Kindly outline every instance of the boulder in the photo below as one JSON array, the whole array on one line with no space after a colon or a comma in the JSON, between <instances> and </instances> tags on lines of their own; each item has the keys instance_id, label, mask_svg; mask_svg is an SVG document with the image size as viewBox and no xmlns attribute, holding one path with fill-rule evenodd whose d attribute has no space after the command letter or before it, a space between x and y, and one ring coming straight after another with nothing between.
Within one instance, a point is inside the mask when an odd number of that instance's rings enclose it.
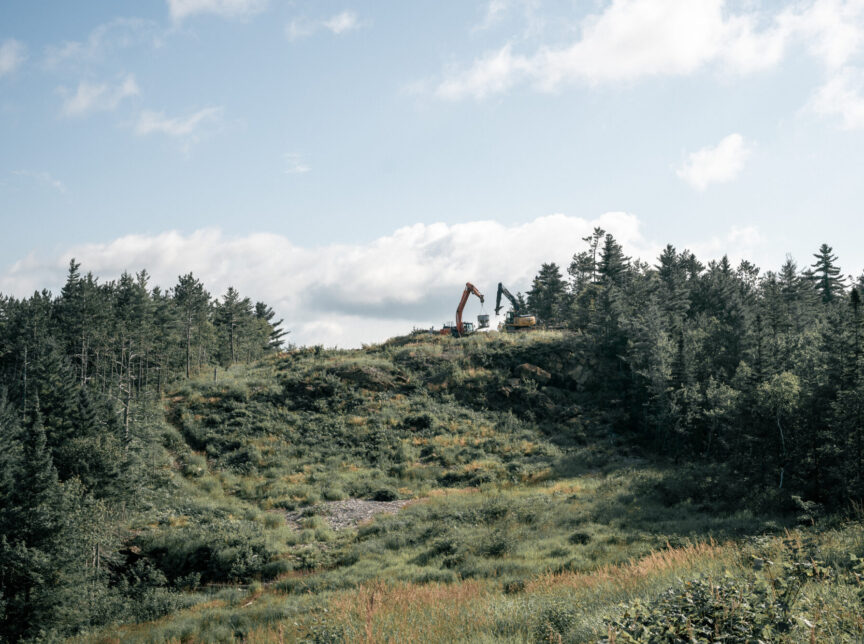
<instances>
[{"instance_id":1,"label":"boulder","mask_svg":"<svg viewBox=\"0 0 864 644\"><path fill-rule=\"evenodd\" d=\"M549 372L535 365L528 363L523 363L516 368L517 372L521 378L534 380L540 384L546 384L550 382L552 377Z\"/></svg>"}]
</instances>

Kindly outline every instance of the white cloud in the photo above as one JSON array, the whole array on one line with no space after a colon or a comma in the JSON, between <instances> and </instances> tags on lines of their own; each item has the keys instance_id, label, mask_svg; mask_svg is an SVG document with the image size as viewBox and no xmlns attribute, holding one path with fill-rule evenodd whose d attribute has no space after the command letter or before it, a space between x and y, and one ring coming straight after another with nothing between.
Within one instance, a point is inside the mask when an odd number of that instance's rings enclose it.
<instances>
[{"instance_id":1,"label":"white cloud","mask_svg":"<svg viewBox=\"0 0 864 644\"><path fill-rule=\"evenodd\" d=\"M102 63L118 50L140 45L158 47L162 45L165 35L164 31L153 21L135 18L118 18L93 29L85 41L66 41L58 45L50 45L45 48L42 64L46 69L54 69L64 65L73 65L83 63Z\"/></svg>"},{"instance_id":2,"label":"white cloud","mask_svg":"<svg viewBox=\"0 0 864 644\"><path fill-rule=\"evenodd\" d=\"M305 162L300 154L296 153L288 153L284 154L285 164L284 174L303 174L309 172L311 169L309 165Z\"/></svg>"},{"instance_id":3,"label":"white cloud","mask_svg":"<svg viewBox=\"0 0 864 644\"><path fill-rule=\"evenodd\" d=\"M731 181L738 176L751 152L751 148L740 134L734 133L724 137L715 147L706 147L689 154L687 160L676 172L679 177L698 190L703 190L713 183L723 183Z\"/></svg>"},{"instance_id":4,"label":"white cloud","mask_svg":"<svg viewBox=\"0 0 864 644\"><path fill-rule=\"evenodd\" d=\"M268 4L268 0L167 0L171 17L175 20L179 21L196 14L210 13L229 18L244 17L263 11Z\"/></svg>"},{"instance_id":5,"label":"white cloud","mask_svg":"<svg viewBox=\"0 0 864 644\"><path fill-rule=\"evenodd\" d=\"M764 240L759 230L754 226L732 226L728 232L722 235L716 235L704 242L698 242L688 247L701 261L706 262L711 259L718 259L726 254L735 265L742 260L752 261L766 258L763 245Z\"/></svg>"},{"instance_id":6,"label":"white cloud","mask_svg":"<svg viewBox=\"0 0 864 644\"><path fill-rule=\"evenodd\" d=\"M785 30L792 34L796 34L803 39L810 53L819 59L829 68L836 68L846 64L853 55L859 52L864 44L864 0L815 0L799 13L789 9L781 15L780 20Z\"/></svg>"},{"instance_id":7,"label":"white cloud","mask_svg":"<svg viewBox=\"0 0 864 644\"><path fill-rule=\"evenodd\" d=\"M63 114L70 117L80 117L96 111L108 111L116 109L125 98L140 95L140 90L133 75L129 74L119 83L113 86L106 83L92 83L88 81L81 81L73 95L65 88L59 88L60 93L66 95L62 108Z\"/></svg>"},{"instance_id":8,"label":"white cloud","mask_svg":"<svg viewBox=\"0 0 864 644\"><path fill-rule=\"evenodd\" d=\"M841 117L844 129L864 129L864 73L860 70L849 68L843 68L831 77L823 86L819 88L809 102L809 108L816 113L828 117Z\"/></svg>"},{"instance_id":9,"label":"white cloud","mask_svg":"<svg viewBox=\"0 0 864 644\"><path fill-rule=\"evenodd\" d=\"M201 128L208 125L218 124L222 119L223 107L206 107L190 115L183 117L168 117L162 112L146 110L141 113L135 127L136 135L147 135L155 133L159 133L178 138L184 138L192 136Z\"/></svg>"},{"instance_id":10,"label":"white cloud","mask_svg":"<svg viewBox=\"0 0 864 644\"><path fill-rule=\"evenodd\" d=\"M321 29L326 29L336 35L341 35L361 28L367 24L360 20L357 14L351 11L343 11L327 19L317 20L310 20L303 18L294 19L286 25L285 32L289 41L295 41L312 35Z\"/></svg>"},{"instance_id":11,"label":"white cloud","mask_svg":"<svg viewBox=\"0 0 864 644\"><path fill-rule=\"evenodd\" d=\"M27 58L26 48L24 44L14 39L5 39L0 46L0 77L10 74L16 70Z\"/></svg>"},{"instance_id":12,"label":"white cloud","mask_svg":"<svg viewBox=\"0 0 864 644\"><path fill-rule=\"evenodd\" d=\"M480 31L488 29L500 21L506 13L508 8L508 0L489 0L486 5L483 19L472 31Z\"/></svg>"},{"instance_id":13,"label":"white cloud","mask_svg":"<svg viewBox=\"0 0 864 644\"><path fill-rule=\"evenodd\" d=\"M319 24L302 19L294 19L286 25L285 34L289 41L295 41L309 36L313 34Z\"/></svg>"},{"instance_id":14,"label":"white cloud","mask_svg":"<svg viewBox=\"0 0 864 644\"><path fill-rule=\"evenodd\" d=\"M730 73L751 73L773 67L781 61L792 43L801 42L829 67L842 64L861 48L864 37L864 2L860 0L818 0L796 5L766 16L755 11L735 13L728 8L725 0L611 0L602 12L588 16L581 22L579 38L565 46L540 45L532 54L514 53L510 43L481 56L468 66L450 66L435 86L434 95L444 99L481 98L505 91L520 83L527 83L543 91L552 91L568 83L589 84L632 82L646 77L690 75L711 65Z\"/></svg>"},{"instance_id":15,"label":"white cloud","mask_svg":"<svg viewBox=\"0 0 864 644\"><path fill-rule=\"evenodd\" d=\"M323 22L323 25L332 32L337 35L359 28L360 23L356 14L350 11L344 11Z\"/></svg>"},{"instance_id":16,"label":"white cloud","mask_svg":"<svg viewBox=\"0 0 864 644\"><path fill-rule=\"evenodd\" d=\"M465 281L471 280L491 299L498 281L503 281L512 291L526 290L542 261L557 261L565 271L574 252L585 246L581 239L599 225L614 234L631 255L654 258L659 248L644 239L637 217L628 213L612 212L591 220L558 214L542 217L521 225L506 226L489 220L457 224L416 224L363 244L334 244L313 248L298 246L282 235L258 234L232 238L216 230L203 230L187 235L175 232L152 235L131 235L106 243L76 246L51 261L30 255L0 274L0 291L23 296L43 287L60 288L71 256L77 258L85 268L109 280L125 270L136 271L145 268L153 275L154 283L167 288L175 284L178 275L192 271L216 294L223 293L230 284L254 299L269 302L285 320L293 342L349 346L382 340L393 335L451 320ZM473 317L480 311L474 300L467 314Z\"/></svg>"}]
</instances>

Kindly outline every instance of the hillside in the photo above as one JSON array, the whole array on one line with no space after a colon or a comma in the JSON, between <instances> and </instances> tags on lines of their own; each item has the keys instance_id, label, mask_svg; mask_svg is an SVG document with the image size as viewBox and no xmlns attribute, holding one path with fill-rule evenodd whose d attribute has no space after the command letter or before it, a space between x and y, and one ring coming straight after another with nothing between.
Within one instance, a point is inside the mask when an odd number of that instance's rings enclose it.
<instances>
[{"instance_id":1,"label":"hillside","mask_svg":"<svg viewBox=\"0 0 864 644\"><path fill-rule=\"evenodd\" d=\"M591 388L592 361L583 336L569 332L536 332L525 335L479 334L463 340L415 334L356 351L294 350L186 382L147 407L153 486L141 492L141 510L129 519L121 559L113 562L142 623L93 631L80 641L597 641L710 641L725 632L729 641L859 641L862 636L864 529L854 518L835 514L816 522L820 509L802 500L794 513L733 499L717 504L723 485L708 468L678 464L632 434L622 433L615 404L600 407Z\"/></svg>"}]
</instances>

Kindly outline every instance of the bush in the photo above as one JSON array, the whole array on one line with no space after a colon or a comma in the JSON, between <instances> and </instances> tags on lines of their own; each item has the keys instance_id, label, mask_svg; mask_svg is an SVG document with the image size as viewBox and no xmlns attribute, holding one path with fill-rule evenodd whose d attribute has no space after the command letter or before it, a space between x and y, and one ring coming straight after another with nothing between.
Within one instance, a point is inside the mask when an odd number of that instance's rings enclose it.
<instances>
[{"instance_id":1,"label":"bush","mask_svg":"<svg viewBox=\"0 0 864 644\"><path fill-rule=\"evenodd\" d=\"M499 530L485 538L480 547L480 554L489 557L501 557L512 552L516 548L517 542L517 537L511 531L505 530Z\"/></svg>"},{"instance_id":2,"label":"bush","mask_svg":"<svg viewBox=\"0 0 864 644\"><path fill-rule=\"evenodd\" d=\"M247 580L251 577L263 574L266 565L278 552L268 541L263 526L253 521L221 520L213 523L175 528L167 532L146 533L135 540L145 556L155 563L172 583L195 574L202 582Z\"/></svg>"},{"instance_id":3,"label":"bush","mask_svg":"<svg viewBox=\"0 0 864 644\"><path fill-rule=\"evenodd\" d=\"M570 604L562 602L556 602L543 608L540 613L537 624L534 630L535 641L541 642L560 641L567 633L576 621L578 616L577 608Z\"/></svg>"},{"instance_id":4,"label":"bush","mask_svg":"<svg viewBox=\"0 0 864 644\"><path fill-rule=\"evenodd\" d=\"M376 489L372 494L371 500L385 502L398 500L399 496L398 492L394 489L390 487L384 487Z\"/></svg>"},{"instance_id":5,"label":"bush","mask_svg":"<svg viewBox=\"0 0 864 644\"><path fill-rule=\"evenodd\" d=\"M331 486L326 488L323 492L322 496L324 500L329 501L336 501L345 499L347 497L343 489L337 486Z\"/></svg>"},{"instance_id":6,"label":"bush","mask_svg":"<svg viewBox=\"0 0 864 644\"><path fill-rule=\"evenodd\" d=\"M608 622L610 637L600 642L615 642L612 634L629 636L640 641L714 641L717 634L723 634L727 642L779 641L795 627L792 611L802 587L808 578L830 574L819 563L811 561L782 564L778 574L767 575L763 579L752 576L745 580L716 584L700 579L688 581L667 591L656 600L647 604L638 600L628 605L620 618ZM757 558L755 568L760 569L769 563Z\"/></svg>"}]
</instances>

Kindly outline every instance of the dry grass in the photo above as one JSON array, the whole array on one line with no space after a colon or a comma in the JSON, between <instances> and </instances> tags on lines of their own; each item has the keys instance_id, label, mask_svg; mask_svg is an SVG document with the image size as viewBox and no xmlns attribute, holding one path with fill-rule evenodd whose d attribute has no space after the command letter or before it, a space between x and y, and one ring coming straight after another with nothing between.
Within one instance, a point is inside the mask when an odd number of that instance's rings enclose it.
<instances>
[{"instance_id":1,"label":"dry grass","mask_svg":"<svg viewBox=\"0 0 864 644\"><path fill-rule=\"evenodd\" d=\"M595 587L601 584L608 584L627 591L632 590L648 577L662 574L674 569L689 568L710 559L715 559L724 553L724 548L712 542L692 544L681 548L672 548L656 551L638 560L619 565L605 565L590 573L566 572L544 574L526 584L526 593L544 593L557 592L563 589L576 590Z\"/></svg>"},{"instance_id":2,"label":"dry grass","mask_svg":"<svg viewBox=\"0 0 864 644\"><path fill-rule=\"evenodd\" d=\"M497 639L496 632L501 627L496 620L514 610L531 614L545 601L563 600L580 606L582 602L601 603L614 607L622 593L635 596L650 590L659 581L664 584L670 575L686 574L724 556L733 554L734 546L722 546L710 542L665 549L626 564L604 566L591 573L570 573L546 574L527 582L523 594L507 596L499 584L491 580L467 580L452 584L389 583L377 581L331 595L324 610L327 625L340 633L346 641L379 644L394 642L448 642ZM298 621L257 629L245 641L254 644L296 641L309 635L309 626ZM507 633L506 639L517 642L531 637L530 623L526 615L519 632Z\"/></svg>"}]
</instances>

